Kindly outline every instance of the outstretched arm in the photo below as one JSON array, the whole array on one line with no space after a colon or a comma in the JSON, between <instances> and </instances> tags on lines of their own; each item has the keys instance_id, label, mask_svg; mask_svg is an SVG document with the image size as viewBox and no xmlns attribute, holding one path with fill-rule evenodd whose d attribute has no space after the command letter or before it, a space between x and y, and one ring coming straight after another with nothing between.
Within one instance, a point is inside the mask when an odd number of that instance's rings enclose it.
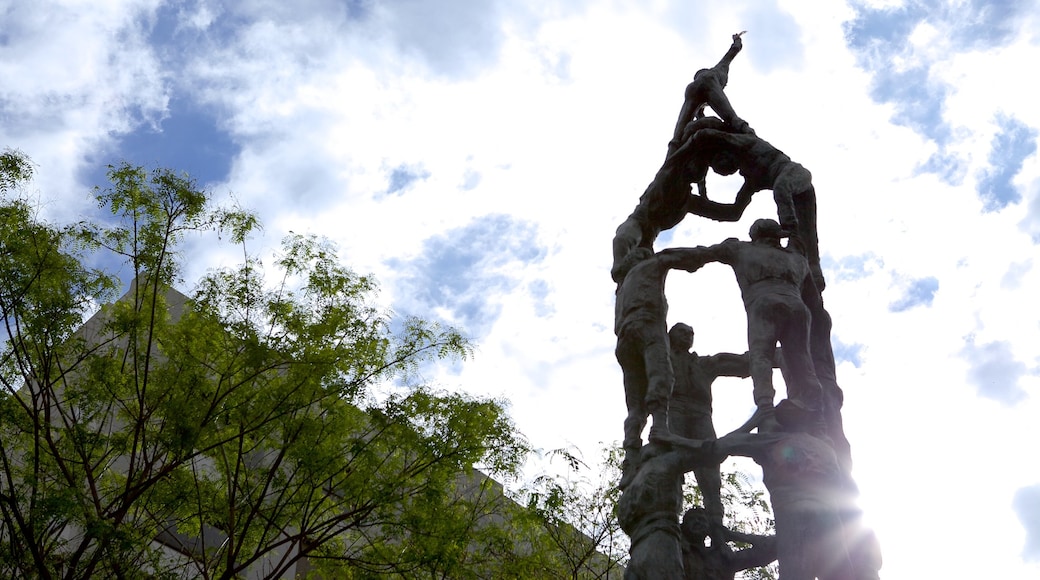
<instances>
[{"instance_id":1,"label":"outstretched arm","mask_svg":"<svg viewBox=\"0 0 1040 580\"><path fill-rule=\"evenodd\" d=\"M729 559L730 567L734 572L767 565L777 559L777 544L775 535L768 536L747 534L729 530L730 540L751 544L750 548L735 551L731 553Z\"/></svg>"},{"instance_id":2,"label":"outstretched arm","mask_svg":"<svg viewBox=\"0 0 1040 580\"><path fill-rule=\"evenodd\" d=\"M745 378L750 377L750 360L749 353L745 352L744 354L722 353L704 357L700 359L702 367L715 376L721 376Z\"/></svg>"},{"instance_id":3,"label":"outstretched arm","mask_svg":"<svg viewBox=\"0 0 1040 580\"><path fill-rule=\"evenodd\" d=\"M781 433L755 434L749 433L731 433L715 441L713 450L720 455L728 456L733 455L745 456L758 460L764 457L772 446L788 435Z\"/></svg>"},{"instance_id":4,"label":"outstretched arm","mask_svg":"<svg viewBox=\"0 0 1040 580\"><path fill-rule=\"evenodd\" d=\"M669 269L680 269L690 272L694 272L712 260L707 248L701 246L693 248L667 248L657 253L656 257L660 262L661 265Z\"/></svg>"},{"instance_id":5,"label":"outstretched arm","mask_svg":"<svg viewBox=\"0 0 1040 580\"><path fill-rule=\"evenodd\" d=\"M738 156L753 143L749 142L748 135L721 130L713 127L707 127L694 131L690 137L693 147L710 159L711 154L721 151L728 151Z\"/></svg>"},{"instance_id":6,"label":"outstretched arm","mask_svg":"<svg viewBox=\"0 0 1040 580\"><path fill-rule=\"evenodd\" d=\"M707 198L706 190L703 177L698 183L698 195L691 194L686 198L685 208L686 212L717 221L724 222L732 222L739 221L748 204L736 202L732 204L726 204L713 201Z\"/></svg>"}]
</instances>

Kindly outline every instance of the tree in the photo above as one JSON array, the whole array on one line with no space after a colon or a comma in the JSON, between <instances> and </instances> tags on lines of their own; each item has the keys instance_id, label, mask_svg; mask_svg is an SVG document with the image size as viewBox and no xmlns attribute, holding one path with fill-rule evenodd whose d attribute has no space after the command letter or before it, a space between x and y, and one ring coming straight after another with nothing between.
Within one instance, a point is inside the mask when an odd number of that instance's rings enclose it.
<instances>
[{"instance_id":1,"label":"tree","mask_svg":"<svg viewBox=\"0 0 1040 580\"><path fill-rule=\"evenodd\" d=\"M620 476L621 448L615 447L604 450L603 470L593 471L577 454L565 448L549 451L549 459L560 458L566 462L567 470L564 476L545 474L536 477L519 495L528 508L527 512L542 530L542 552L558 560L558 566L572 579L604 579L620 577L627 557L628 541L616 517L615 508L620 492L617 486Z\"/></svg>"},{"instance_id":2,"label":"tree","mask_svg":"<svg viewBox=\"0 0 1040 580\"><path fill-rule=\"evenodd\" d=\"M315 236L289 235L274 261L270 279L261 260L247 254L243 265L206 274L189 300L173 290L184 261L177 249L186 237L214 232L242 245L259 224L248 211L213 208L191 179L162 168L151 172L125 164L110 168L111 187L95 191L99 205L113 213L110 222L55 226L38 219L28 198L11 195L31 176L31 165L21 153L5 151L0 159L0 240L0 303L4 332L0 365L0 575L54 578L198 576L203 578L270 577L313 571L329 576L365 578L390 573L406 577L487 577L494 570L532 567L531 554L509 531L510 501L474 465L494 476L515 477L528 448L498 401L430 389L419 382L419 369L436 360L468 357L472 347L457 331L415 318L400 320L374 306L375 281L341 266L331 243ZM108 255L121 256L134 276L130 291L83 323L85 316L116 297L117 280L111 273L87 266Z\"/></svg>"}]
</instances>

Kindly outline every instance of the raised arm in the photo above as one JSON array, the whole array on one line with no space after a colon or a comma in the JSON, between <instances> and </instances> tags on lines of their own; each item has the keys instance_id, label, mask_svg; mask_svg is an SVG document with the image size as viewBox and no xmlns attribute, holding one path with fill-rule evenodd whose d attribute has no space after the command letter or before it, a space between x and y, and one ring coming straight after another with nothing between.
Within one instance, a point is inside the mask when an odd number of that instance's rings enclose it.
<instances>
[{"instance_id":1,"label":"raised arm","mask_svg":"<svg viewBox=\"0 0 1040 580\"><path fill-rule=\"evenodd\" d=\"M742 35L748 31L742 31L732 35L732 44L726 53L719 62L713 68L718 69L724 67L728 68L729 65L735 57L742 49Z\"/></svg>"}]
</instances>

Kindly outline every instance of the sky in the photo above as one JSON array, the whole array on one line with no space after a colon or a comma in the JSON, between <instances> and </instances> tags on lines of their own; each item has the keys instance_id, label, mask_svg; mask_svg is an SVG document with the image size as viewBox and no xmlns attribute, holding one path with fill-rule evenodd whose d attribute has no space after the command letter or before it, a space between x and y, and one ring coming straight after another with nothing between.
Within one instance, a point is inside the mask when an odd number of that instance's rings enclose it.
<instances>
[{"instance_id":1,"label":"sky","mask_svg":"<svg viewBox=\"0 0 1040 580\"><path fill-rule=\"evenodd\" d=\"M477 346L476 356L462 364L430 369L426 378L440 387L509 399L511 415L536 448L573 447L594 463L603 444L621 439L625 405L614 349L610 240L660 166L692 73L718 62L735 32L746 30L743 52L731 64L727 94L737 113L768 141L811 171L818 201L818 230L847 430L863 507L883 546L883 578L1028 578L1040 573L1040 477L1035 426L1040 420L1040 180L1040 85L1026 73L1040 62L1040 6L1036 0L852 0L812 3L796 0L487 0L105 1L0 0L0 146L22 150L34 160L42 215L59 223L99 216L90 192L105 181L105 165L122 161L186 171L219 200L233 200L258 212L266 229L248 242L251 253L269 254L288 231L328 236L351 267L381 280L380 303L399 314L417 314L461 327ZM716 264L668 277L669 323L685 321L696 329L695 349L702 355L746 350L746 320L732 272ZM746 235L753 220L777 215L770 194L760 193L738 223L721 224L691 216L658 239L656 248L707 245ZM720 379L715 385L717 431L735 429L753 410L750 380ZM241 251L188 242L184 290L209 269L231 264ZM712 199L731 200L741 179L709 175Z\"/></svg>"}]
</instances>

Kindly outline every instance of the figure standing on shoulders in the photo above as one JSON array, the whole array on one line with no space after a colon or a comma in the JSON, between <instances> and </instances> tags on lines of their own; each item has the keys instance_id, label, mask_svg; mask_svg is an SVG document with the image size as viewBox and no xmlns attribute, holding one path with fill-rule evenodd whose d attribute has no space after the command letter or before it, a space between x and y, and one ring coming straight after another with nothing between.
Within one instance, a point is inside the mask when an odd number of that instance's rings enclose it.
<instances>
[{"instance_id":1,"label":"figure standing on shoulders","mask_svg":"<svg viewBox=\"0 0 1040 580\"><path fill-rule=\"evenodd\" d=\"M747 315L750 368L758 419L769 421L773 416L773 401L775 394L772 381L772 373L778 341L782 344L785 367L791 379L787 386L788 398L776 408L776 419L783 423L817 431L824 427L821 409L822 388L816 376L810 351L810 305L821 299L804 255L780 246L780 239L786 235L775 220L759 218L750 228L751 243L732 238L708 248L698 248L691 251L702 253L704 262L720 262L731 266L741 292Z\"/></svg>"},{"instance_id":2,"label":"figure standing on shoulders","mask_svg":"<svg viewBox=\"0 0 1040 580\"><path fill-rule=\"evenodd\" d=\"M668 306L664 291L666 276L670 270L678 268L693 271L703 264L693 250L668 250L656 255L646 248L637 248L630 256L623 278L616 291L615 312L616 356L622 370L628 414L624 422L624 447L626 454L622 466L622 480L620 485L623 489L634 475L639 461L639 450L642 445L641 435L649 414L653 420L651 432L668 432L668 403L674 383L674 374L670 359L666 317Z\"/></svg>"}]
</instances>

